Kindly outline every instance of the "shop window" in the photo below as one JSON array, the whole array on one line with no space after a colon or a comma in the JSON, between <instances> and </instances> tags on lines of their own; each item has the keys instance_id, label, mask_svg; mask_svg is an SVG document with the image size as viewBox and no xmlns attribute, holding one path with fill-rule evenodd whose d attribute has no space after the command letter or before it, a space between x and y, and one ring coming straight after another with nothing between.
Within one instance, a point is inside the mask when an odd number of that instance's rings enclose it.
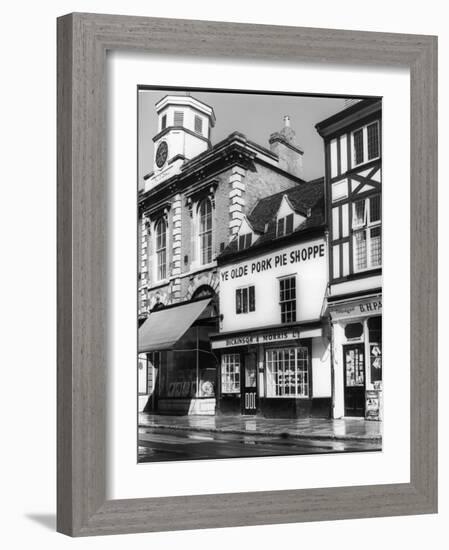
<instances>
[{"instance_id":1,"label":"shop window","mask_svg":"<svg viewBox=\"0 0 449 550\"><path fill-rule=\"evenodd\" d=\"M268 397L309 397L309 364L308 349L305 347L295 347L291 348L271 349L266 351L267 393Z\"/></svg>"},{"instance_id":2,"label":"shop window","mask_svg":"<svg viewBox=\"0 0 449 550\"><path fill-rule=\"evenodd\" d=\"M296 280L295 276L280 279L280 297L281 319L281 323L288 323L296 321Z\"/></svg>"},{"instance_id":3,"label":"shop window","mask_svg":"<svg viewBox=\"0 0 449 550\"><path fill-rule=\"evenodd\" d=\"M363 325L360 323L352 323L345 326L345 337L348 339L360 338L362 336L363 332Z\"/></svg>"},{"instance_id":4,"label":"shop window","mask_svg":"<svg viewBox=\"0 0 449 550\"><path fill-rule=\"evenodd\" d=\"M365 382L364 354L363 349L363 345L354 345L348 346L345 352L345 372L346 380L345 385L348 387L364 386Z\"/></svg>"},{"instance_id":5,"label":"shop window","mask_svg":"<svg viewBox=\"0 0 449 550\"><path fill-rule=\"evenodd\" d=\"M222 354L221 375L221 389L222 393L227 394L240 393L240 371L241 367L239 354Z\"/></svg>"},{"instance_id":6,"label":"shop window","mask_svg":"<svg viewBox=\"0 0 449 550\"><path fill-rule=\"evenodd\" d=\"M198 210L199 218L199 237L200 259L202 265L210 263L212 260L212 205L210 199L207 198L200 202Z\"/></svg>"},{"instance_id":7,"label":"shop window","mask_svg":"<svg viewBox=\"0 0 449 550\"><path fill-rule=\"evenodd\" d=\"M251 312L255 312L255 288L256 287L252 286L236 289L236 313L239 314Z\"/></svg>"},{"instance_id":8,"label":"shop window","mask_svg":"<svg viewBox=\"0 0 449 550\"><path fill-rule=\"evenodd\" d=\"M139 356L138 363L138 393L144 395L148 393L148 383L147 370L148 372L146 357L144 356Z\"/></svg>"},{"instance_id":9,"label":"shop window","mask_svg":"<svg viewBox=\"0 0 449 550\"><path fill-rule=\"evenodd\" d=\"M251 232L246 234L240 235L238 239L238 250L242 250L250 247L252 242L252 236Z\"/></svg>"},{"instance_id":10,"label":"shop window","mask_svg":"<svg viewBox=\"0 0 449 550\"><path fill-rule=\"evenodd\" d=\"M382 321L381 317L373 317L368 320L369 350L370 358L371 380L372 383L377 382L382 380Z\"/></svg>"},{"instance_id":11,"label":"shop window","mask_svg":"<svg viewBox=\"0 0 449 550\"><path fill-rule=\"evenodd\" d=\"M353 231L354 247L354 269L356 272L374 268L381 266L381 208L380 195L364 199L358 200L353 203L352 227Z\"/></svg>"},{"instance_id":12,"label":"shop window","mask_svg":"<svg viewBox=\"0 0 449 550\"><path fill-rule=\"evenodd\" d=\"M284 235L287 235L293 232L293 224L294 218L293 213L290 214L277 220L277 237L280 237Z\"/></svg>"},{"instance_id":13,"label":"shop window","mask_svg":"<svg viewBox=\"0 0 449 550\"><path fill-rule=\"evenodd\" d=\"M380 156L379 129L379 125L377 121L356 130L352 133L353 163L356 166L368 161L376 159Z\"/></svg>"},{"instance_id":14,"label":"shop window","mask_svg":"<svg viewBox=\"0 0 449 550\"><path fill-rule=\"evenodd\" d=\"M167 274L166 267L167 269L166 255L167 249L167 245L166 222L162 217L156 224L155 230L156 236L156 274L157 280L162 280L166 278Z\"/></svg>"},{"instance_id":15,"label":"shop window","mask_svg":"<svg viewBox=\"0 0 449 550\"><path fill-rule=\"evenodd\" d=\"M146 381L147 389L147 393L151 394L155 391L156 387L156 382L159 370L161 363L161 351L155 351L146 354L146 365L147 383Z\"/></svg>"}]
</instances>

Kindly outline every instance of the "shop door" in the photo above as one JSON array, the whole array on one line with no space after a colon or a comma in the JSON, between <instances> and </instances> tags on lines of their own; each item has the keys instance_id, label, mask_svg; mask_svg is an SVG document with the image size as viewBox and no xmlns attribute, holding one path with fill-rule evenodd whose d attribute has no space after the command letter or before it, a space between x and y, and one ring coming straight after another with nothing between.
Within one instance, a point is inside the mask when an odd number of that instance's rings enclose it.
<instances>
[{"instance_id":1,"label":"shop door","mask_svg":"<svg viewBox=\"0 0 449 550\"><path fill-rule=\"evenodd\" d=\"M344 363L344 382L345 386L344 390L345 412L345 416L364 416L365 412L365 367L364 348L363 344L343 345Z\"/></svg>"},{"instance_id":2,"label":"shop door","mask_svg":"<svg viewBox=\"0 0 449 550\"><path fill-rule=\"evenodd\" d=\"M256 357L256 353L249 353L244 355L243 374L242 410L242 414L247 415L252 415L256 414L257 408L257 378Z\"/></svg>"}]
</instances>

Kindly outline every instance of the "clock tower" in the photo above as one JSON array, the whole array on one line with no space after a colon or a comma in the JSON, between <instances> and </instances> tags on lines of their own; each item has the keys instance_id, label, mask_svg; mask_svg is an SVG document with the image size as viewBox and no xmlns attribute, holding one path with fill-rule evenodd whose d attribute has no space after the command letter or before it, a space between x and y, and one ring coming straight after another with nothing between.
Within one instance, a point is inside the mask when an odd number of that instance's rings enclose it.
<instances>
[{"instance_id":1,"label":"clock tower","mask_svg":"<svg viewBox=\"0 0 449 550\"><path fill-rule=\"evenodd\" d=\"M158 130L153 139L154 145L153 173L146 181L145 190L152 188L180 171L182 164L202 153L211 147L211 130L215 124L215 115L212 107L188 95L166 95L156 105Z\"/></svg>"}]
</instances>

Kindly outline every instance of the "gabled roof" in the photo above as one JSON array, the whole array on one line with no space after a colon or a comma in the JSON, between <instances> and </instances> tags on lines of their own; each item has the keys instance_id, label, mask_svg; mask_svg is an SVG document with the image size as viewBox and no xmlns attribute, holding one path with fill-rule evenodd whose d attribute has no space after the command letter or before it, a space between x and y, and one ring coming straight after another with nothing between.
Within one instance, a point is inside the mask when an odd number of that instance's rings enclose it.
<instances>
[{"instance_id":1,"label":"gabled roof","mask_svg":"<svg viewBox=\"0 0 449 550\"><path fill-rule=\"evenodd\" d=\"M247 218L252 227L263 234L250 246L243 250L238 250L237 239L232 240L218 257L219 261L250 254L275 242L280 244L286 241L296 240L315 230L324 229L325 223L324 198L324 177L309 182L300 184L292 188L263 198L259 200ZM276 232L276 216L284 195L286 195L293 208L306 217L303 223L290 234L277 237Z\"/></svg>"},{"instance_id":2,"label":"gabled roof","mask_svg":"<svg viewBox=\"0 0 449 550\"><path fill-rule=\"evenodd\" d=\"M260 199L251 212L247 217L252 226L263 231L265 225L271 221L276 215L282 202L284 195L286 196L293 209L304 216L307 216L311 208L323 197L324 191L324 178L297 185L287 190Z\"/></svg>"}]
</instances>

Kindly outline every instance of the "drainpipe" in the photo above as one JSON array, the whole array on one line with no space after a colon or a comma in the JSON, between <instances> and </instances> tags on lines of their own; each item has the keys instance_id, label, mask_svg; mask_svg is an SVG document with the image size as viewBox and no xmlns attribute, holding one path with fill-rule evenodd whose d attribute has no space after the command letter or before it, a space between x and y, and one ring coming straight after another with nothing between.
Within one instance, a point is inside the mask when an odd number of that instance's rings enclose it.
<instances>
[{"instance_id":1,"label":"drainpipe","mask_svg":"<svg viewBox=\"0 0 449 550\"><path fill-rule=\"evenodd\" d=\"M197 393L197 397L199 397L200 390L199 387L199 341L198 328L198 324L196 327L196 381Z\"/></svg>"},{"instance_id":2,"label":"drainpipe","mask_svg":"<svg viewBox=\"0 0 449 550\"><path fill-rule=\"evenodd\" d=\"M332 321L329 315L330 333L330 350L331 372L331 418L333 418L334 411L335 407L335 380L334 357L334 330Z\"/></svg>"}]
</instances>

